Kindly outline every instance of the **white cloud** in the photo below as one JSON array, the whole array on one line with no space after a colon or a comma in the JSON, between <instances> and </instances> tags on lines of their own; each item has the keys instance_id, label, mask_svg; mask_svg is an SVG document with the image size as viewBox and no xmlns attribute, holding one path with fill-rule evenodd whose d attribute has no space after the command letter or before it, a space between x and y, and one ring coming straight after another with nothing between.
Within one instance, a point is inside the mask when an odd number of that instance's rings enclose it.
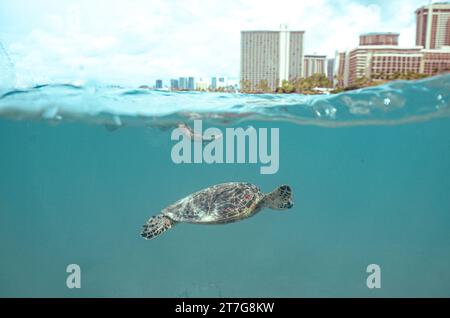
<instances>
[{"instance_id":1,"label":"white cloud","mask_svg":"<svg viewBox=\"0 0 450 318\"><path fill-rule=\"evenodd\" d=\"M65 81L80 79L94 79L102 81L136 84L150 83L157 77L165 78L190 75L207 76L218 74L238 76L239 67L240 31L247 29L277 29L281 23L288 23L291 29L306 30L305 53L318 53L333 56L335 51L357 46L359 33L374 31L395 31L401 33L401 45L414 45L414 10L425 2L421 0L371 1L331 0L288 0L284 1L264 0L182 0L78 1L62 1L44 0L40 2L16 2L2 1L0 9L5 8L17 15L17 23L23 25L16 34L2 34L2 29L14 30L14 26L8 25L3 28L0 21L0 38L8 38L6 45L15 61L18 78L25 84L46 81ZM25 7L30 23L26 24ZM3 21L16 21L11 17Z\"/></svg>"}]
</instances>

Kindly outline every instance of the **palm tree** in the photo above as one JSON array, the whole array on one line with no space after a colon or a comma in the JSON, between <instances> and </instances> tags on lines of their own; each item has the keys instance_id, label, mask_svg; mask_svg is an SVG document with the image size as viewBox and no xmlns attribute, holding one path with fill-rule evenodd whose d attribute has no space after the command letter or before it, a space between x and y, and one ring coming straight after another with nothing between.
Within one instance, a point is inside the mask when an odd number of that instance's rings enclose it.
<instances>
[{"instance_id":1,"label":"palm tree","mask_svg":"<svg viewBox=\"0 0 450 318\"><path fill-rule=\"evenodd\" d=\"M241 92L242 92L246 93L251 91L251 82L248 80L242 80L241 83Z\"/></svg>"},{"instance_id":2,"label":"palm tree","mask_svg":"<svg viewBox=\"0 0 450 318\"><path fill-rule=\"evenodd\" d=\"M271 92L271 89L269 85L267 80L261 80L257 86L257 90L260 92L264 93L268 93Z\"/></svg>"}]
</instances>

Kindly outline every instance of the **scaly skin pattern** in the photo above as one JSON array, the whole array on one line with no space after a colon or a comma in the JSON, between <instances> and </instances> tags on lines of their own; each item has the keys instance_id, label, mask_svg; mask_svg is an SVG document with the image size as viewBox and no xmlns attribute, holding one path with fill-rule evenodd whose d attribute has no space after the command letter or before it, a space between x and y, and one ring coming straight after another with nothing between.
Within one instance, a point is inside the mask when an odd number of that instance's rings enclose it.
<instances>
[{"instance_id":1,"label":"scaly skin pattern","mask_svg":"<svg viewBox=\"0 0 450 318\"><path fill-rule=\"evenodd\" d=\"M232 182L212 186L194 193L174 203L161 211L161 213L176 222L208 224L222 224L235 222L252 216L261 210L264 195L256 185L245 183Z\"/></svg>"}]
</instances>

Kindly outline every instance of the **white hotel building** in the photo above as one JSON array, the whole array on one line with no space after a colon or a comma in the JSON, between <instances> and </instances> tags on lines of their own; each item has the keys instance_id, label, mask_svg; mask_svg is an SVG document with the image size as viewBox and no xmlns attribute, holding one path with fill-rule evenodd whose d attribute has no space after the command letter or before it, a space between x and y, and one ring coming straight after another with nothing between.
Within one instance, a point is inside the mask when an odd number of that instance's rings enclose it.
<instances>
[{"instance_id":1,"label":"white hotel building","mask_svg":"<svg viewBox=\"0 0 450 318\"><path fill-rule=\"evenodd\" d=\"M274 91L279 86L283 80L287 80L301 78L303 74L303 41L304 31L289 31L286 26L282 26L281 30L277 31L241 31L241 56L240 75L241 89L248 90L258 90L263 82L266 84L270 90Z\"/></svg>"},{"instance_id":2,"label":"white hotel building","mask_svg":"<svg viewBox=\"0 0 450 318\"><path fill-rule=\"evenodd\" d=\"M305 55L304 58L304 72L303 77L309 77L315 74L320 74L327 75L328 73L327 56L325 55Z\"/></svg>"}]
</instances>

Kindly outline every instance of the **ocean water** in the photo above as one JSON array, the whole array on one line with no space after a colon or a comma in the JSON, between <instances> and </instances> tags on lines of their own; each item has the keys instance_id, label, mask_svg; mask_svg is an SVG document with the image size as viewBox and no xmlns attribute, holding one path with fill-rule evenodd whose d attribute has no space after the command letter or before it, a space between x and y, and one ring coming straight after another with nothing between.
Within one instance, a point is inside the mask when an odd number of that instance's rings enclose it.
<instances>
[{"instance_id":1,"label":"ocean water","mask_svg":"<svg viewBox=\"0 0 450 318\"><path fill-rule=\"evenodd\" d=\"M260 297L415 297L450 297L450 75L413 82L400 82L331 96L217 94L213 93L173 93L94 85L45 85L24 89L2 89L0 100L0 296L63 297ZM154 240L146 241L139 236L144 221L171 203L197 190L219 183L232 181L252 182L268 193L280 184L291 184L295 203L292 209L285 211L264 210L250 219L227 225L180 224ZM260 174L260 164L174 164L171 158L171 131L181 122L192 125L194 119L202 119L205 127L279 128L279 171L275 174ZM81 289L69 289L66 285L68 264L78 264L81 269ZM366 284L368 264L378 264L381 269L381 289L369 289Z\"/></svg>"}]
</instances>

